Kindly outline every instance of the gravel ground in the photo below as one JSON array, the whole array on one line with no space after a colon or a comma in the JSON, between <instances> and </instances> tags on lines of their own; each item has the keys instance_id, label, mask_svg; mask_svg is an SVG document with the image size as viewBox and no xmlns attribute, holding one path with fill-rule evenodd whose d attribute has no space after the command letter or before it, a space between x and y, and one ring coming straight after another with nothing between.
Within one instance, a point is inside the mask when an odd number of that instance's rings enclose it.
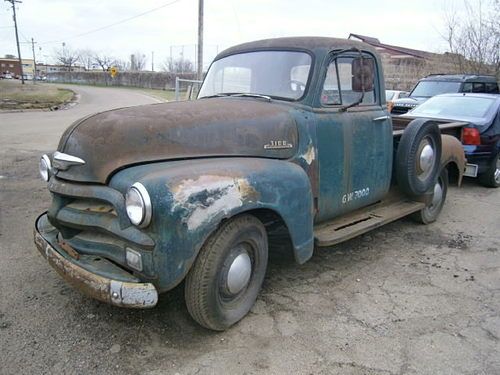
<instances>
[{"instance_id":1,"label":"gravel ground","mask_svg":"<svg viewBox=\"0 0 500 375\"><path fill-rule=\"evenodd\" d=\"M183 301L182 287L161 296L158 306L152 310L136 311L111 307L85 297L67 285L37 252L32 240L32 227L36 216L48 207L50 196L37 171L38 151L10 146L2 139L2 120L0 116L0 374L7 374L257 374L500 374L500 189L485 189L468 180L462 188L451 188L447 202L438 222L425 227L404 219L333 248L317 250L311 260L302 267L283 259L273 258L260 297L249 315L227 332L215 333L199 327L189 316Z\"/></svg>"}]
</instances>

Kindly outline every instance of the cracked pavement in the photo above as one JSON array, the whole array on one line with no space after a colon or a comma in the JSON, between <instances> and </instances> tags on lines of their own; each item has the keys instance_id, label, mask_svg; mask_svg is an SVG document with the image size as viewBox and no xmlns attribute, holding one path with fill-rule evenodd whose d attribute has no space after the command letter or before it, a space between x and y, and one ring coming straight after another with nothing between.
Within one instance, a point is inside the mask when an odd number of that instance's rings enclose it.
<instances>
[{"instance_id":1,"label":"cracked pavement","mask_svg":"<svg viewBox=\"0 0 500 375\"><path fill-rule=\"evenodd\" d=\"M0 191L2 203L0 209L0 374L78 374L85 373L108 374L360 374L500 374L500 214L500 189L487 189L467 180L462 188L451 187L446 204L437 223L425 226L404 219L332 248L317 250L311 260L302 267L277 256L272 257L263 289L251 313L241 322L226 332L216 333L200 328L189 316L183 301L182 286L160 297L159 305L152 310L138 311L115 308L87 298L66 284L37 252L32 240L32 227L35 217L48 207L50 196L37 173L39 150L50 151L49 146L31 147L34 137L26 145L18 138L16 147L9 143L11 137L0 136ZM54 144L67 123L51 130ZM15 124L3 121L0 113L0 129Z\"/></svg>"}]
</instances>

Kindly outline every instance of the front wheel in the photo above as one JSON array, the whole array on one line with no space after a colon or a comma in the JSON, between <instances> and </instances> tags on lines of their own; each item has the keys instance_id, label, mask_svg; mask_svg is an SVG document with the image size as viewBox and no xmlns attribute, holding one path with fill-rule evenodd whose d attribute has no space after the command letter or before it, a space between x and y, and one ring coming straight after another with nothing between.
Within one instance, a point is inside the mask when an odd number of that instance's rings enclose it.
<instances>
[{"instance_id":1,"label":"front wheel","mask_svg":"<svg viewBox=\"0 0 500 375\"><path fill-rule=\"evenodd\" d=\"M479 180L482 185L487 187L496 188L500 187L500 153L498 153L496 157L492 161L487 171L483 174L479 176Z\"/></svg>"},{"instance_id":2,"label":"front wheel","mask_svg":"<svg viewBox=\"0 0 500 375\"><path fill-rule=\"evenodd\" d=\"M447 192L449 181L447 169L443 168L434 186L433 195L432 201L425 207L419 211L411 215L412 219L418 222L425 224L429 224L435 221L439 215L442 209L446 199Z\"/></svg>"},{"instance_id":3,"label":"front wheel","mask_svg":"<svg viewBox=\"0 0 500 375\"><path fill-rule=\"evenodd\" d=\"M201 325L209 329L221 331L226 329L240 320L247 314L254 304L263 282L267 266L268 254L268 245L266 229L258 219L251 215L240 215L224 223L207 241L202 248L186 279L185 290L185 299L188 310L192 317Z\"/></svg>"}]
</instances>

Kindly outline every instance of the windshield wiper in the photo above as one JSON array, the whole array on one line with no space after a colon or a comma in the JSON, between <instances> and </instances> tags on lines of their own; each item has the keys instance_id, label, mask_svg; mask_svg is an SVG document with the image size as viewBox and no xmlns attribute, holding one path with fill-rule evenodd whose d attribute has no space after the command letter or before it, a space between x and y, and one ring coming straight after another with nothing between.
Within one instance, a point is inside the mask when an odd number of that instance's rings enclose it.
<instances>
[{"instance_id":1,"label":"windshield wiper","mask_svg":"<svg viewBox=\"0 0 500 375\"><path fill-rule=\"evenodd\" d=\"M216 94L205 96L198 98L199 99L213 98L218 97L226 97L230 95L226 93L219 93L217 94Z\"/></svg>"},{"instance_id":2,"label":"windshield wiper","mask_svg":"<svg viewBox=\"0 0 500 375\"><path fill-rule=\"evenodd\" d=\"M264 99L268 101L271 101L271 97L266 95L249 93L217 93L219 94L215 94L201 97L199 99L211 98L220 97L247 97L260 98Z\"/></svg>"},{"instance_id":3,"label":"windshield wiper","mask_svg":"<svg viewBox=\"0 0 500 375\"><path fill-rule=\"evenodd\" d=\"M229 94L229 96L234 97L248 97L261 98L267 100L267 101L271 101L271 97L266 95L249 93L231 93L233 94Z\"/></svg>"}]
</instances>

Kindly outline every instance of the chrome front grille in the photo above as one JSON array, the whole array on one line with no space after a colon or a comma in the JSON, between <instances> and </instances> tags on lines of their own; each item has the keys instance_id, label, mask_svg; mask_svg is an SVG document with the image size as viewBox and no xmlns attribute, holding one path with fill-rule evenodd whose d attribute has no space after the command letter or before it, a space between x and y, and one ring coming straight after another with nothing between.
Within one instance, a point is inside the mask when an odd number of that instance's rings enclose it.
<instances>
[{"instance_id":1,"label":"chrome front grille","mask_svg":"<svg viewBox=\"0 0 500 375\"><path fill-rule=\"evenodd\" d=\"M141 230L131 224L126 215L124 198L120 192L106 186L100 186L69 183L52 178L49 184L49 189L53 195L53 202L48 214L50 222L60 231L60 240L65 242L78 253L103 257L126 268L126 248L136 249L150 254L156 245L153 239Z\"/></svg>"}]
</instances>

